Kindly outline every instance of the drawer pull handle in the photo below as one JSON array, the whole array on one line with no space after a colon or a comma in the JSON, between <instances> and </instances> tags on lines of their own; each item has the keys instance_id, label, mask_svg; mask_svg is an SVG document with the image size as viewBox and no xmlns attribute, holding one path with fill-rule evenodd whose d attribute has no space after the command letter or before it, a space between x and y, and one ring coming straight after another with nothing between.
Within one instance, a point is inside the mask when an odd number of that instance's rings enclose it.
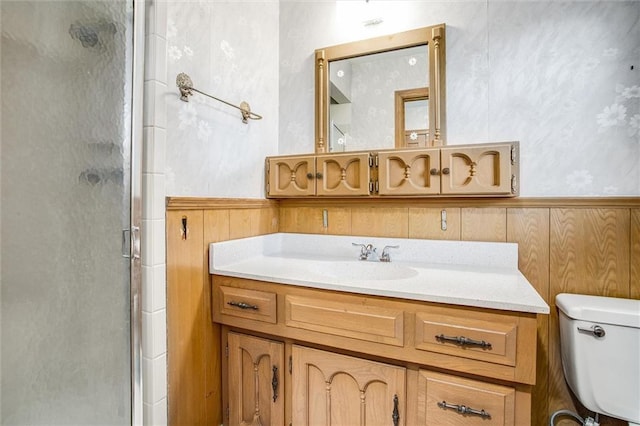
<instances>
[{"instance_id":1,"label":"drawer pull handle","mask_svg":"<svg viewBox=\"0 0 640 426\"><path fill-rule=\"evenodd\" d=\"M438 407L445 409L450 409L455 410L458 414L467 415L474 415L482 417L484 419L488 419L492 417L488 412L483 409L482 410L478 410L462 405L449 404L444 401L441 402L437 402Z\"/></svg>"},{"instance_id":2,"label":"drawer pull handle","mask_svg":"<svg viewBox=\"0 0 640 426\"><path fill-rule=\"evenodd\" d=\"M470 339L463 336L458 336L452 337L441 334L435 336L436 340L443 343L446 342L454 343L461 346L478 346L484 349L491 349L492 344L483 340L482 341Z\"/></svg>"},{"instance_id":3,"label":"drawer pull handle","mask_svg":"<svg viewBox=\"0 0 640 426\"><path fill-rule=\"evenodd\" d=\"M400 417L398 408L399 400L397 394L395 394L393 400L393 409L392 416L393 424L394 426L398 426Z\"/></svg>"},{"instance_id":4,"label":"drawer pull handle","mask_svg":"<svg viewBox=\"0 0 640 426\"><path fill-rule=\"evenodd\" d=\"M278 374L278 370L277 366L273 365L272 370L273 374L272 379L273 399L273 402L276 402L278 395L278 387L279 383Z\"/></svg>"},{"instance_id":5,"label":"drawer pull handle","mask_svg":"<svg viewBox=\"0 0 640 426\"><path fill-rule=\"evenodd\" d=\"M247 310L248 309L255 310L257 311L259 309L257 305L253 305L243 302L239 302L232 301L228 302L228 305L240 308L241 309Z\"/></svg>"}]
</instances>

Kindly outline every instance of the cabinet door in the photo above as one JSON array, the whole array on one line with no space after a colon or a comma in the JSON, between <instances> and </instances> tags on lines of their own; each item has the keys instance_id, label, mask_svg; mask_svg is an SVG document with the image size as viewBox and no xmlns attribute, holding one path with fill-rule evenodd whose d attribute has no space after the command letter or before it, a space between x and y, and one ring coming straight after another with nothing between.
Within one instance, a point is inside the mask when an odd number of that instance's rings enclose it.
<instances>
[{"instance_id":1,"label":"cabinet door","mask_svg":"<svg viewBox=\"0 0 640 426\"><path fill-rule=\"evenodd\" d=\"M438 149L424 149L418 150L383 151L378 153L378 178L379 184L378 191L379 195L425 195L438 194L440 190L440 162Z\"/></svg>"},{"instance_id":2,"label":"cabinet door","mask_svg":"<svg viewBox=\"0 0 640 426\"><path fill-rule=\"evenodd\" d=\"M370 168L369 163L369 153L347 153L345 154L339 154L321 155L317 157L317 195L328 196L348 196L369 195Z\"/></svg>"},{"instance_id":3,"label":"cabinet door","mask_svg":"<svg viewBox=\"0 0 640 426\"><path fill-rule=\"evenodd\" d=\"M284 394L283 390L284 382L284 345L278 342L241 334L228 333L228 368L229 412L228 425L249 425L253 426L262 425L284 425Z\"/></svg>"},{"instance_id":4,"label":"cabinet door","mask_svg":"<svg viewBox=\"0 0 640 426\"><path fill-rule=\"evenodd\" d=\"M315 195L316 183L315 156L299 156L297 157L271 157L267 158L267 195L271 197L298 196L304 196Z\"/></svg>"},{"instance_id":5,"label":"cabinet door","mask_svg":"<svg viewBox=\"0 0 640 426\"><path fill-rule=\"evenodd\" d=\"M514 164L512 164L512 147L517 150L516 143L495 144L479 145L475 147L457 147L453 146L441 148L441 157L442 175L441 190L442 194L503 194L516 195L515 187L512 192L512 183L516 184L515 163L515 156L518 151L514 151Z\"/></svg>"},{"instance_id":6,"label":"cabinet door","mask_svg":"<svg viewBox=\"0 0 640 426\"><path fill-rule=\"evenodd\" d=\"M515 425L515 389L505 386L493 384L425 370L420 370L418 376L418 392L414 397L418 399L417 424L423 426L431 425L448 426L474 426L500 426Z\"/></svg>"},{"instance_id":7,"label":"cabinet door","mask_svg":"<svg viewBox=\"0 0 640 426\"><path fill-rule=\"evenodd\" d=\"M353 425L374 426L405 425L405 369L394 366L294 345L292 349L292 424L314 426L318 425L349 426Z\"/></svg>"}]
</instances>

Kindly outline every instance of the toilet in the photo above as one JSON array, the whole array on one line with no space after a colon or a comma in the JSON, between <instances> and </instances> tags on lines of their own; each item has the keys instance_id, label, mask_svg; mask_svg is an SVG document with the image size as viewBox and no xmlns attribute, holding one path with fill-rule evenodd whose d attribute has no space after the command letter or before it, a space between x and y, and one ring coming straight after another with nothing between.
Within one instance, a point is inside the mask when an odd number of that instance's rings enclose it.
<instances>
[{"instance_id":1,"label":"toilet","mask_svg":"<svg viewBox=\"0 0 640 426\"><path fill-rule=\"evenodd\" d=\"M578 400L588 409L596 413L627 421L631 425L640 426L640 300L605 297L563 293L556 296L556 304L558 308L562 365L566 381Z\"/></svg>"}]
</instances>

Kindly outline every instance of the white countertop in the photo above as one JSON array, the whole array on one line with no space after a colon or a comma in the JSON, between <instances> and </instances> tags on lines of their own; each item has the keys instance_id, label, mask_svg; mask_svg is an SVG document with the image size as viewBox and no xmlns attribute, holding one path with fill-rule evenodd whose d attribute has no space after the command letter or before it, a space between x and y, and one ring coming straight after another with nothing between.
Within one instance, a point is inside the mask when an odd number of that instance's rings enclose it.
<instances>
[{"instance_id":1,"label":"white countertop","mask_svg":"<svg viewBox=\"0 0 640 426\"><path fill-rule=\"evenodd\" d=\"M549 307L518 269L517 243L498 243L387 238L280 233L209 244L209 273L220 275L308 287L414 300L523 312L549 314ZM352 243L374 244L380 254L385 245L399 245L399 249L390 249L391 263L358 261L359 247L354 247Z\"/></svg>"}]
</instances>

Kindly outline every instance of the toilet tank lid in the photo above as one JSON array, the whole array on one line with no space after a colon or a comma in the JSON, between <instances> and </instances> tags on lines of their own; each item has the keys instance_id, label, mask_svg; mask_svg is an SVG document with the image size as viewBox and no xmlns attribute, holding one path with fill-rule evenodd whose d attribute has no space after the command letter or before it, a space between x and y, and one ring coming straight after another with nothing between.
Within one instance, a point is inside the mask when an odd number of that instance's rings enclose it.
<instances>
[{"instance_id":1,"label":"toilet tank lid","mask_svg":"<svg viewBox=\"0 0 640 426\"><path fill-rule=\"evenodd\" d=\"M576 294L561 293L556 296L556 304L559 309L572 319L617 325L640 328L640 300L608 297Z\"/></svg>"}]
</instances>

